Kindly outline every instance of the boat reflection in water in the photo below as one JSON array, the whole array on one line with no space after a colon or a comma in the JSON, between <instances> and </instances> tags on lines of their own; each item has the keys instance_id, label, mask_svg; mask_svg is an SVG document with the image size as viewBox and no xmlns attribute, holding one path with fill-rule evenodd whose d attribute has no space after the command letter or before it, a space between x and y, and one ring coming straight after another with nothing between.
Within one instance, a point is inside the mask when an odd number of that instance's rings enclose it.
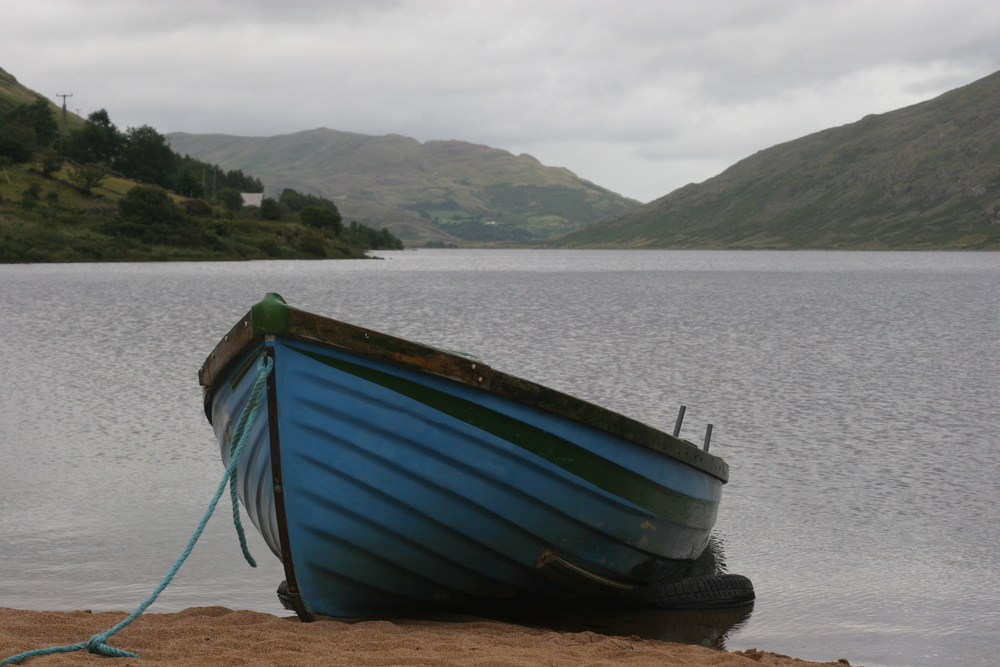
<instances>
[{"instance_id":1,"label":"boat reflection in water","mask_svg":"<svg viewBox=\"0 0 1000 667\"><path fill-rule=\"evenodd\" d=\"M753 610L752 603L729 608L690 610L640 609L620 607L594 601L589 603L577 599L566 601L496 603L450 610L454 613L420 616L440 620L460 620L455 613L480 617L499 621L565 632L591 632L612 636L632 637L698 645L724 651L726 639L747 623ZM723 574L726 569L721 539L713 535L705 551L688 565L690 571L682 574L688 577Z\"/></svg>"}]
</instances>

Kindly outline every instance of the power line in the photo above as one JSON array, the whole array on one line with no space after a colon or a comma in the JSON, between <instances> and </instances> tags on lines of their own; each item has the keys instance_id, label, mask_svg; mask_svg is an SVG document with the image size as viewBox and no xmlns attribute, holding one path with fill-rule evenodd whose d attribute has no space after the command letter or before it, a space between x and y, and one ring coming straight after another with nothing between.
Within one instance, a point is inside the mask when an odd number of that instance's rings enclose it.
<instances>
[{"instance_id":1,"label":"power line","mask_svg":"<svg viewBox=\"0 0 1000 667\"><path fill-rule=\"evenodd\" d=\"M63 97L63 106L62 106L64 125L64 130L68 131L67 109L66 102L66 98L73 96L73 94L56 94L57 97Z\"/></svg>"}]
</instances>

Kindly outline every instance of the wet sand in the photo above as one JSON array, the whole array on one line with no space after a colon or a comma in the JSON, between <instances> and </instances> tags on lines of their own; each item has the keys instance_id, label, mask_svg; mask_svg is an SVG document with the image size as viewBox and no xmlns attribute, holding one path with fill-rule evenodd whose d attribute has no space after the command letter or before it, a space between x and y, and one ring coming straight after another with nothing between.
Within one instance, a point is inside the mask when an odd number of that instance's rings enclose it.
<instances>
[{"instance_id":1,"label":"wet sand","mask_svg":"<svg viewBox=\"0 0 1000 667\"><path fill-rule=\"evenodd\" d=\"M111 639L109 645L139 654L140 658L106 659L83 651L32 658L25 665L180 666L210 665L347 666L429 665L463 667L507 666L586 667L598 665L724 667L769 665L782 667L841 666L847 661L809 662L762 651L725 652L701 646L630 637L608 636L591 632L562 632L469 617L440 620L403 619L346 623L328 620L305 624L295 619L248 611L234 611L220 607L201 607L170 614L146 614ZM50 612L0 608L0 659L28 650L81 642L122 620L126 613Z\"/></svg>"}]
</instances>

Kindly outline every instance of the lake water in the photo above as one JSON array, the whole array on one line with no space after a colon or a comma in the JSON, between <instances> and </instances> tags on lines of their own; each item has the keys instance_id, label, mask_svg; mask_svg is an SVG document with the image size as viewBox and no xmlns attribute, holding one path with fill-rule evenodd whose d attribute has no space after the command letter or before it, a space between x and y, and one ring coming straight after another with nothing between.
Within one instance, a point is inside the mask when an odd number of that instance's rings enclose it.
<instances>
[{"instance_id":1,"label":"lake water","mask_svg":"<svg viewBox=\"0 0 1000 667\"><path fill-rule=\"evenodd\" d=\"M591 620L544 611L552 626L581 627L673 638L733 649L754 647L814 660L848 659L857 666L993 666L1000 628L1000 253L422 250L379 253L385 261L282 261L235 263L0 265L0 471L0 606L58 610L132 610L160 582L197 524L222 474L217 448L202 409L196 371L221 335L267 291L277 291L297 307L423 342L476 353L498 368L563 390L670 431L680 404L688 406L684 435L696 442L713 422L712 450L732 466L714 538L716 566L751 577L759 596L753 610L697 615L650 613ZM284 614L273 593L284 574L251 526L251 549L262 563L255 571L243 563L224 502L190 559L151 610L164 612L214 604Z\"/></svg>"}]
</instances>

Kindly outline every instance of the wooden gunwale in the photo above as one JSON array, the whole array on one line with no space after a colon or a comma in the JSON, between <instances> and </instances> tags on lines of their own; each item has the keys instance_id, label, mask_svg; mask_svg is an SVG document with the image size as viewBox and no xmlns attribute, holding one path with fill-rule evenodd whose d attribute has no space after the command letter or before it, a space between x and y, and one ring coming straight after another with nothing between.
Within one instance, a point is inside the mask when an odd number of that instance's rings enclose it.
<instances>
[{"instance_id":1,"label":"wooden gunwale","mask_svg":"<svg viewBox=\"0 0 1000 667\"><path fill-rule=\"evenodd\" d=\"M497 370L478 360L285 306L288 320L281 322L280 331L264 330L254 322L254 310L249 311L223 338L208 357L199 372L199 382L203 386L206 413L211 422L211 400L215 384L227 374L231 366L269 333L330 346L362 356L412 368L437 375L551 412L601 430L661 453L712 476L724 483L728 481L728 465L719 457L708 453L691 443L658 430L625 416L575 397Z\"/></svg>"}]
</instances>

